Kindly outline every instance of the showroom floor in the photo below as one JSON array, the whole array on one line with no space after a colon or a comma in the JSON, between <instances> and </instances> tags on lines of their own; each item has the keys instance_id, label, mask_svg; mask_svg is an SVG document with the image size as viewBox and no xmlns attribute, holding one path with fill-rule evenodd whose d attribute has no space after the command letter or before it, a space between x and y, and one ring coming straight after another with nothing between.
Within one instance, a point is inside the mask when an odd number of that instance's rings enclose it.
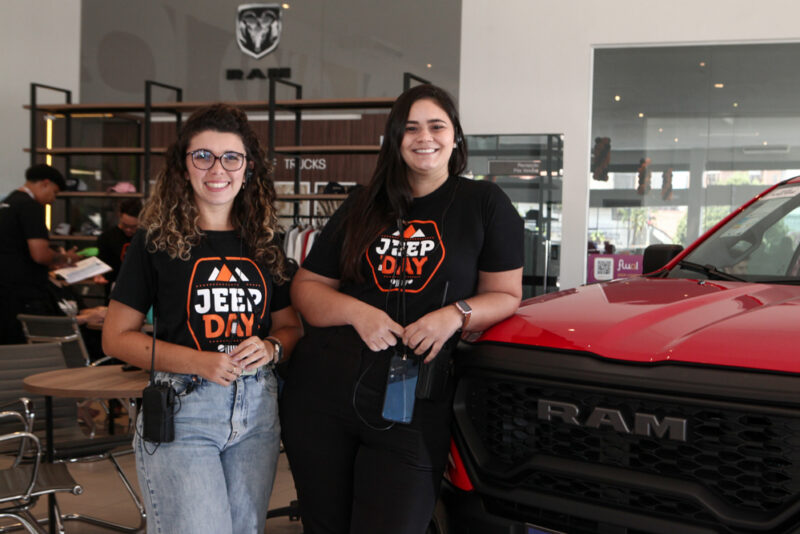
<instances>
[{"instance_id":1,"label":"showroom floor","mask_svg":"<svg viewBox=\"0 0 800 534\"><path fill-rule=\"evenodd\" d=\"M138 523L138 513L109 460L89 463L73 464L68 467L73 476L84 488L84 493L78 496L66 495L59 496L58 500L63 513L81 513L132 525ZM295 498L295 491L285 454L280 454L278 471L269 509L285 506ZM268 519L265 532L272 534L301 534L303 530L299 521L290 521L286 516ZM109 530L76 521L71 521L66 524L66 534L108 534ZM138 492L133 454L119 458L120 465L134 484ZM34 510L36 517L42 517L46 515L44 500ZM6 524L0 519L0 525Z\"/></svg>"}]
</instances>

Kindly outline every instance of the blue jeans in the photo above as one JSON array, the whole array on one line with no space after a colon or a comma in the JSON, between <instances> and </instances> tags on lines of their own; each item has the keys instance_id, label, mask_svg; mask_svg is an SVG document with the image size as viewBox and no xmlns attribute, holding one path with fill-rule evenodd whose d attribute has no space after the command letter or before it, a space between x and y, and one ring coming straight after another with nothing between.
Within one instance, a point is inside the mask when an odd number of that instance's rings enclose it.
<instances>
[{"instance_id":1,"label":"blue jeans","mask_svg":"<svg viewBox=\"0 0 800 534\"><path fill-rule=\"evenodd\" d=\"M200 378L193 389L186 395L191 376L156 372L157 380L169 380L179 395L175 415L175 440L169 443L153 444L141 440L141 414L136 422L139 431L134 439L138 477L147 513L147 532L162 534L195 534L201 532L220 534L262 534L279 455L280 427L277 410L277 384L275 374L270 370L260 370L255 375L240 377L227 388Z\"/></svg>"}]
</instances>

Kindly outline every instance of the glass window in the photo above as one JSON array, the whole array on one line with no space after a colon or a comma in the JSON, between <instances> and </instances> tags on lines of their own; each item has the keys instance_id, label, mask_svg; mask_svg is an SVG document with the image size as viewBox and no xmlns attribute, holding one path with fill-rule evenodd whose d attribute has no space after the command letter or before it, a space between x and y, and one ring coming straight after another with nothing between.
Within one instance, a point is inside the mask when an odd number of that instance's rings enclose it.
<instances>
[{"instance_id":1,"label":"glass window","mask_svg":"<svg viewBox=\"0 0 800 534\"><path fill-rule=\"evenodd\" d=\"M798 246L800 242L800 185L790 184L778 188L757 200L730 220L688 254L675 270L670 272L670 277L698 277L698 273L713 274L710 269L750 281L798 283Z\"/></svg>"},{"instance_id":2,"label":"glass window","mask_svg":"<svg viewBox=\"0 0 800 534\"><path fill-rule=\"evenodd\" d=\"M641 254L646 246L656 243L677 243L687 246L734 209L770 185L800 174L800 95L790 73L800 59L800 44L764 44L603 49L595 49L592 125L593 141L588 239L590 252L635 255Z\"/></svg>"}]
</instances>

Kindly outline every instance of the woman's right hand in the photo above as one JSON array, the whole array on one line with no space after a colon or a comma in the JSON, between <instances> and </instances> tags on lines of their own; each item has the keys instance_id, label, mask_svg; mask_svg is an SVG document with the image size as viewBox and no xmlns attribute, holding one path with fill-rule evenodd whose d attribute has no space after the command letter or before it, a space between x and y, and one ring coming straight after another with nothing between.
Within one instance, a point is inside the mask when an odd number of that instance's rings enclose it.
<instances>
[{"instance_id":1,"label":"woman's right hand","mask_svg":"<svg viewBox=\"0 0 800 534\"><path fill-rule=\"evenodd\" d=\"M339 291L340 281L314 273L301 267L295 275L291 287L292 303L309 324L319 327L349 325L353 326L364 343L374 352L379 352L397 344L404 331L403 327L391 319L387 313L353 297Z\"/></svg>"},{"instance_id":2,"label":"woman's right hand","mask_svg":"<svg viewBox=\"0 0 800 534\"><path fill-rule=\"evenodd\" d=\"M233 361L228 354L225 353L206 351L199 352L197 375L219 385L228 386L240 376L242 372L242 367Z\"/></svg>"},{"instance_id":3,"label":"woman's right hand","mask_svg":"<svg viewBox=\"0 0 800 534\"><path fill-rule=\"evenodd\" d=\"M352 317L351 323L369 349L375 352L379 352L397 344L399 337L404 333L404 328L399 324L390 318L384 311L365 304L361 310Z\"/></svg>"}]
</instances>

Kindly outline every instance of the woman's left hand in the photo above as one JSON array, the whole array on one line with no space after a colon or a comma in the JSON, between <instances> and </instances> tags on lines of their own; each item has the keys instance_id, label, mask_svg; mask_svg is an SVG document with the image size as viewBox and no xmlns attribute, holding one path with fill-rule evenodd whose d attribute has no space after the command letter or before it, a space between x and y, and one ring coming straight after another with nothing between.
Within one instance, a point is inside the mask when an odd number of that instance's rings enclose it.
<instances>
[{"instance_id":1,"label":"woman's left hand","mask_svg":"<svg viewBox=\"0 0 800 534\"><path fill-rule=\"evenodd\" d=\"M231 360L239 365L243 370L248 371L259 367L272 361L274 348L273 344L265 341L257 336L251 336L240 343L234 351L229 354Z\"/></svg>"},{"instance_id":2,"label":"woman's left hand","mask_svg":"<svg viewBox=\"0 0 800 534\"><path fill-rule=\"evenodd\" d=\"M428 363L433 360L447 340L461 327L463 320L461 313L452 305L448 305L425 315L405 328L402 338L404 344L420 356L431 349L423 362Z\"/></svg>"}]
</instances>

